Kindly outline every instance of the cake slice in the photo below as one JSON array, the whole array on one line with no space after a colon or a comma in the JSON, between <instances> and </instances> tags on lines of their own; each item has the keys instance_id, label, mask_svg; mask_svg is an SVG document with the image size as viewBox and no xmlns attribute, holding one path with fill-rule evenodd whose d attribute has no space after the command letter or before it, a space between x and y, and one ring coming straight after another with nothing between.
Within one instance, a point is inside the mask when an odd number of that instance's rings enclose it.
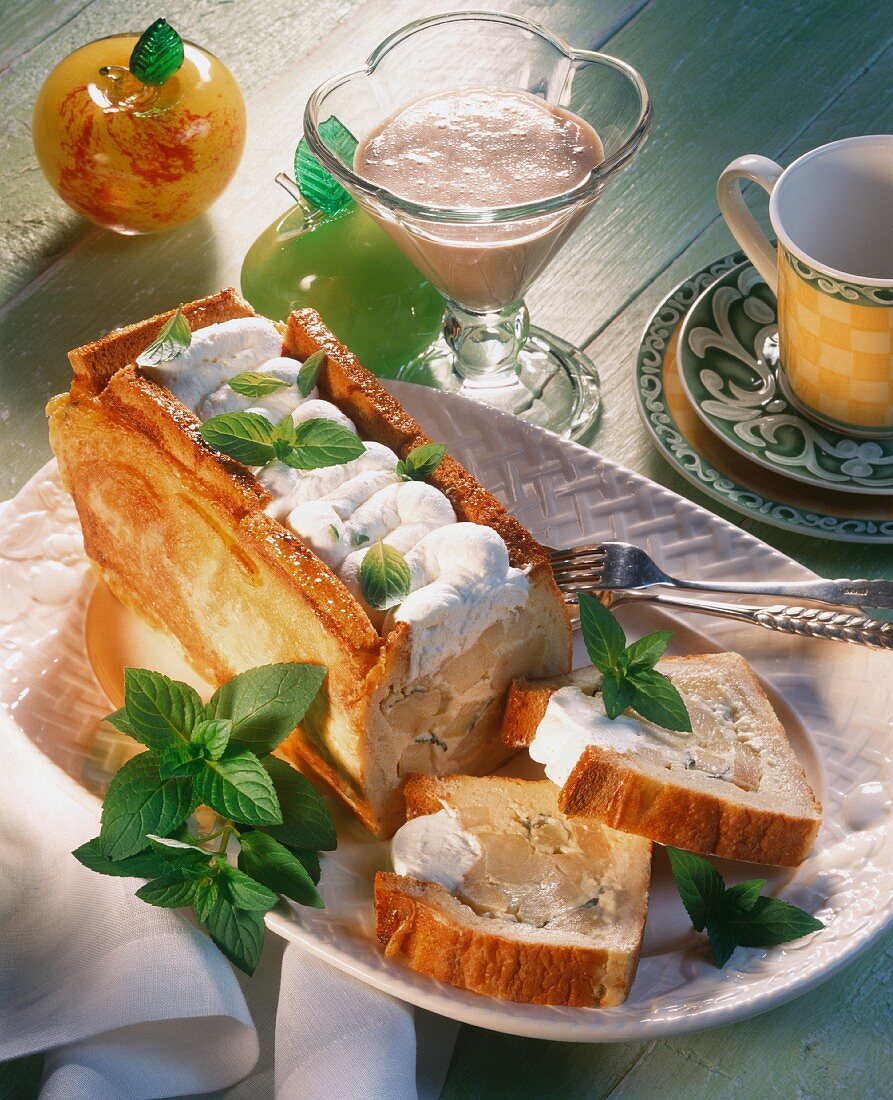
<instances>
[{"instance_id":1,"label":"cake slice","mask_svg":"<svg viewBox=\"0 0 893 1100\"><path fill-rule=\"evenodd\" d=\"M375 882L376 931L386 956L402 958L419 973L477 993L518 1002L588 1007L609 1007L625 1001L636 971L648 902L651 846L648 841L607 828L596 821L566 818L558 808L557 789L550 781L530 781L492 776L483 778L415 776L405 787L408 821L394 837L391 850L396 873L378 872Z\"/></svg>"},{"instance_id":2,"label":"cake slice","mask_svg":"<svg viewBox=\"0 0 893 1100\"><path fill-rule=\"evenodd\" d=\"M664 658L656 667L679 689L692 719L692 733L678 733L657 726L629 711L613 720L607 718L599 690L600 674L592 668L542 682L519 681L512 685L502 732L508 745L528 747L531 757L545 766L546 775L560 788L560 809L571 817L597 820L611 827L694 852L759 863L795 866L808 856L821 822L821 809L765 692L745 659L734 652Z\"/></svg>"}]
</instances>

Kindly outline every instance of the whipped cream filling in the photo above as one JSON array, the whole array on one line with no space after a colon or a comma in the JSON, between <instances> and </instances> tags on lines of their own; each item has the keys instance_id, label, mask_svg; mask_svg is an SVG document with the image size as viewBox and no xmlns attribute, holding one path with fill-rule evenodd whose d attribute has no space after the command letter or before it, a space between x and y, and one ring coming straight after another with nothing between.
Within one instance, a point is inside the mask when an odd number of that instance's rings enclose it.
<instances>
[{"instance_id":1,"label":"whipped cream filling","mask_svg":"<svg viewBox=\"0 0 893 1100\"><path fill-rule=\"evenodd\" d=\"M419 816L408 821L396 832L391 843L391 853L394 870L398 874L426 881L439 883L452 892L456 891L482 856L481 845L475 836L462 828L457 812L451 808L445 807L432 814Z\"/></svg>"},{"instance_id":2,"label":"whipped cream filling","mask_svg":"<svg viewBox=\"0 0 893 1100\"><path fill-rule=\"evenodd\" d=\"M730 701L687 690L683 696L692 719L693 733L682 733L665 729L630 712L608 719L601 694L587 695L577 686L566 686L553 693L529 749L530 758L544 765L546 776L559 787L564 785L588 745L644 757L672 770L699 771L712 778L752 789L759 786L758 758L762 746L757 733Z\"/></svg>"},{"instance_id":3,"label":"whipped cream filling","mask_svg":"<svg viewBox=\"0 0 893 1100\"><path fill-rule=\"evenodd\" d=\"M398 455L382 444L366 440L364 453L348 463L311 470L296 470L276 460L254 472L272 497L266 512L297 534L344 582L364 606L378 629L386 631L397 620L412 626L411 676L434 670L474 642L491 624L525 604L530 584L524 572L510 566L506 545L495 531L483 525L459 522L446 495L426 482L402 481L397 473ZM190 346L175 359L144 371L203 420L222 413L253 412L276 424L289 415L296 424L315 418L330 419L357 435L355 424L335 405L319 398L315 389L304 399L295 383L301 363L281 355L282 337L272 322L262 318L238 318L195 331ZM404 553L411 572L410 593L401 605L384 614L367 607L358 582L362 557L380 539ZM244 397L228 387L228 380L247 370L276 376L290 385L263 397Z\"/></svg>"}]
</instances>

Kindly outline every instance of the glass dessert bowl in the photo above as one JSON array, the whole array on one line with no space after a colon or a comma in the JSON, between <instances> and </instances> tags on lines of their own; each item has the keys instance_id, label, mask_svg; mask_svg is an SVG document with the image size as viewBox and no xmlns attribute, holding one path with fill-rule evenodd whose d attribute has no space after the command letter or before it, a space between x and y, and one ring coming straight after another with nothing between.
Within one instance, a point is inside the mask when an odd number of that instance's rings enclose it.
<instances>
[{"instance_id":1,"label":"glass dessert bowl","mask_svg":"<svg viewBox=\"0 0 893 1100\"><path fill-rule=\"evenodd\" d=\"M446 298L442 336L400 371L401 378L456 390L569 437L583 436L595 422L599 408L598 373L588 357L564 340L531 326L522 297L617 172L632 159L645 138L652 118L649 96L640 75L623 61L596 52L576 50L538 25L512 15L487 12L457 12L420 20L394 33L373 52L364 68L329 79L312 93L304 113L304 133L310 149ZM493 116L503 111L509 122L502 130ZM342 126L324 125L334 117Z\"/></svg>"}]
</instances>

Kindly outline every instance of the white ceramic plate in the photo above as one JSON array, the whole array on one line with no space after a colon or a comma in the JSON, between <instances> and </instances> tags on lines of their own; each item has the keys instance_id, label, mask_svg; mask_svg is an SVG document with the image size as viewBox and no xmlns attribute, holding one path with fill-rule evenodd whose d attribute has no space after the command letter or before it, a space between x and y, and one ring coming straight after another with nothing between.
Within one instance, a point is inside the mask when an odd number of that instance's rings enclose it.
<instances>
[{"instance_id":1,"label":"white ceramic plate","mask_svg":"<svg viewBox=\"0 0 893 1100\"><path fill-rule=\"evenodd\" d=\"M373 939L372 877L389 863L387 846L376 841L338 808L339 850L325 859L322 884L327 910L280 909L267 916L272 929L369 984L417 1005L478 1026L526 1036L574 1041L644 1040L725 1024L780 1004L815 986L862 952L893 920L893 845L885 845L893 814L890 737L893 691L890 656L853 646L788 637L713 619L670 617L637 608L624 618L629 631L640 632L670 620L677 652L733 648L743 653L761 674L814 786L825 804L825 819L814 855L794 873L738 864L719 865L729 881L766 876L773 891L819 915L827 929L782 948L738 951L723 971L714 968L702 938L693 932L672 885L664 854L658 850L643 955L628 1003L611 1010L540 1007L490 1000L430 981L380 954ZM112 684L125 662L152 667L195 681L171 640L154 634L96 586L85 560L75 513L51 463L32 479L9 506L0 531L0 698L22 730L67 774L69 788L99 811L95 796L128 749L119 737L97 736L97 722L111 707L100 683ZM648 549L672 573L710 578L808 577L804 568L688 501L581 447L467 400L412 386L391 384L408 409L508 504L525 525L549 545L564 546L599 539L633 540Z\"/></svg>"}]
</instances>

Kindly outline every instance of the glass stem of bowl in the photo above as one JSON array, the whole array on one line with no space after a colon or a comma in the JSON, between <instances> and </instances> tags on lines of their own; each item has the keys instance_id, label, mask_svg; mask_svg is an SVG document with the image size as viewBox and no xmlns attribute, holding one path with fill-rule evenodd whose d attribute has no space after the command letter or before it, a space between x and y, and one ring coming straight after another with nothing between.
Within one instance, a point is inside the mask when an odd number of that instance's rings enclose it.
<instances>
[{"instance_id":1,"label":"glass stem of bowl","mask_svg":"<svg viewBox=\"0 0 893 1100\"><path fill-rule=\"evenodd\" d=\"M499 311L482 313L470 311L448 299L443 321L444 338L455 356L455 369L463 378L467 387L488 388L514 384L517 380L517 359L529 335L529 313L523 302L513 303Z\"/></svg>"}]
</instances>

